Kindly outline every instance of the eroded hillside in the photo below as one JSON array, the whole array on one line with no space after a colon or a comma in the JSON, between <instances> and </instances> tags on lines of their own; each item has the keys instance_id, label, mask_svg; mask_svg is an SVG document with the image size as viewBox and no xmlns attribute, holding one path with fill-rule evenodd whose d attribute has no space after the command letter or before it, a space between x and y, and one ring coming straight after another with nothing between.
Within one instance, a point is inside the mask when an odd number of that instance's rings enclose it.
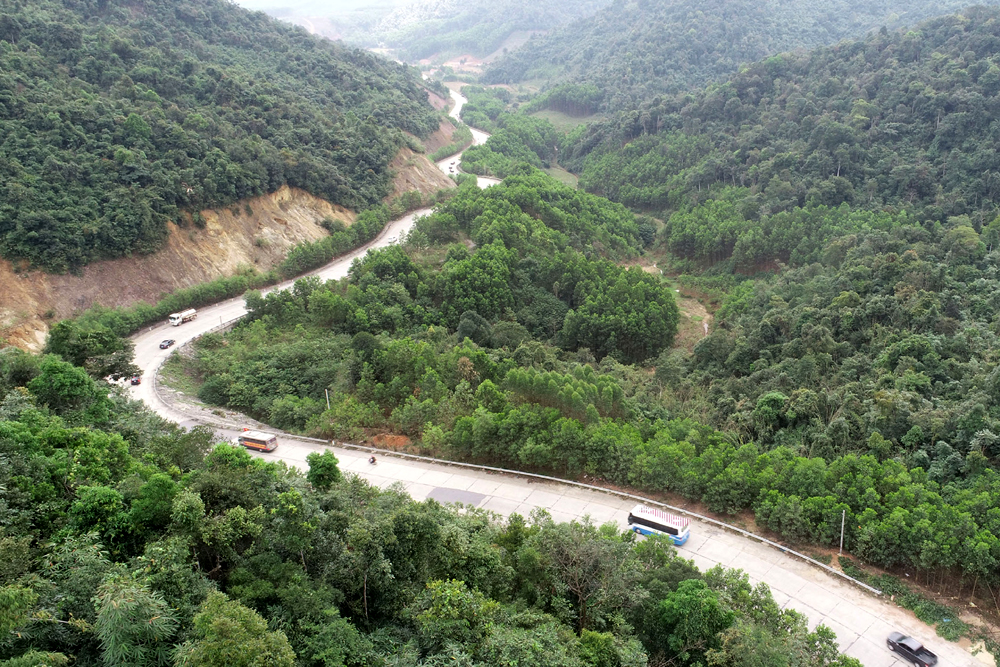
<instances>
[{"instance_id":1,"label":"eroded hillside","mask_svg":"<svg viewBox=\"0 0 1000 667\"><path fill-rule=\"evenodd\" d=\"M243 265L266 271L277 265L295 243L320 239L327 233L319 223L328 216L350 224L355 217L352 211L328 202L297 188L284 186L275 192L236 203L229 207L201 211L204 227L189 222L182 226L168 221L168 239L162 250L152 254L91 263L76 275L68 274L54 275L39 271L17 272L10 261L0 260L0 340L31 350L41 349L51 323L79 312L96 303L111 307L126 306L142 300L153 302L162 294L234 273ZM455 185L423 156L404 147L392 162L394 176L392 197L412 189L427 194ZM437 134L447 137L451 126L445 123Z\"/></svg>"}]
</instances>

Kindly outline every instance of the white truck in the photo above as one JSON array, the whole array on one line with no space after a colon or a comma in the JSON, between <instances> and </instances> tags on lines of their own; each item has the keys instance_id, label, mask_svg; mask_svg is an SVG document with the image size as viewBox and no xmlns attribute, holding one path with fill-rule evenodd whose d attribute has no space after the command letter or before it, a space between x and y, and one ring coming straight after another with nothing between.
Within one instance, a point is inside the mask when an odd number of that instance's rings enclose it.
<instances>
[{"instance_id":1,"label":"white truck","mask_svg":"<svg viewBox=\"0 0 1000 667\"><path fill-rule=\"evenodd\" d=\"M194 309L188 309L181 312L169 315L169 324L173 326L179 326L184 323L196 319L197 315L197 311Z\"/></svg>"}]
</instances>

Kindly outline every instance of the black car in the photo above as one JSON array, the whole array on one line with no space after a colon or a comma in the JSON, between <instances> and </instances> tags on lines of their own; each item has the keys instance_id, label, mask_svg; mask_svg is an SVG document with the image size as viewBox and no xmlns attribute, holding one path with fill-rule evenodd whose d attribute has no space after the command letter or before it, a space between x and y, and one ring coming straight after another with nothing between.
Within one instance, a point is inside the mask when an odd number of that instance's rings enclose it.
<instances>
[{"instance_id":1,"label":"black car","mask_svg":"<svg viewBox=\"0 0 1000 667\"><path fill-rule=\"evenodd\" d=\"M132 386L133 385L137 385L141 384L141 376L137 375L133 376L132 377L130 381Z\"/></svg>"},{"instance_id":2,"label":"black car","mask_svg":"<svg viewBox=\"0 0 1000 667\"><path fill-rule=\"evenodd\" d=\"M167 339L162 341L159 345L160 350L161 349L166 349L174 345L175 341L174 339Z\"/></svg>"},{"instance_id":3,"label":"black car","mask_svg":"<svg viewBox=\"0 0 1000 667\"><path fill-rule=\"evenodd\" d=\"M887 637L887 645L890 650L896 652L905 660L911 663L916 667L931 667L937 664L938 658L935 654L923 647L921 643L913 638L900 634L902 633L894 632Z\"/></svg>"}]
</instances>

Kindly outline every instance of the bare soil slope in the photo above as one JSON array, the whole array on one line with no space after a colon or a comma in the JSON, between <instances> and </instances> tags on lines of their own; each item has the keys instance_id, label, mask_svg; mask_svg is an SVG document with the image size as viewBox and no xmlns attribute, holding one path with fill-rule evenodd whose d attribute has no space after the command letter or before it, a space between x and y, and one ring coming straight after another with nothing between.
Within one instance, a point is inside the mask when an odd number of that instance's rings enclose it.
<instances>
[{"instance_id":1,"label":"bare soil slope","mask_svg":"<svg viewBox=\"0 0 1000 667\"><path fill-rule=\"evenodd\" d=\"M390 198L395 197L405 192L414 190L424 193L432 193L442 189L457 187L454 181L449 178L435 165L428 160L425 156L415 153L410 149L404 147L396 156L390 165L395 174L393 181L393 188ZM433 148L424 143L429 152L435 150L439 147L436 140ZM440 130L431 137L435 139L444 132ZM451 141L445 141L442 145L447 145Z\"/></svg>"},{"instance_id":2,"label":"bare soil slope","mask_svg":"<svg viewBox=\"0 0 1000 667\"><path fill-rule=\"evenodd\" d=\"M0 346L4 342L35 351L43 347L50 323L72 316L95 303L110 307L126 306L141 300L153 302L165 293L235 273L240 266L250 266L265 271L277 265L294 244L321 238L328 233L318 224L329 215L350 225L355 213L298 189L283 187L276 192L247 200L225 209L201 211L206 223L203 229L189 222L182 227L168 222L169 236L163 249L154 254L100 262L87 266L80 275L54 275L36 271L18 273L9 261L0 260ZM456 185L423 156L404 148L391 164L395 174L393 196L411 189L429 193Z\"/></svg>"}]
</instances>

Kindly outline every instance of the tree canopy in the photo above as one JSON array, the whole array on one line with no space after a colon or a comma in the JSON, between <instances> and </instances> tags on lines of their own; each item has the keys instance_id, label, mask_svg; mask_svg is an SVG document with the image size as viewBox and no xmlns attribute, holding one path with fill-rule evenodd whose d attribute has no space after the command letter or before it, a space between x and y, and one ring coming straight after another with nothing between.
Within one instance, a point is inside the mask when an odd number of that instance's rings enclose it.
<instances>
[{"instance_id":1,"label":"tree canopy","mask_svg":"<svg viewBox=\"0 0 1000 667\"><path fill-rule=\"evenodd\" d=\"M789 1L760 2L721 0L694 3L689 0L615 1L598 11L543 36L536 36L491 63L483 74L484 83L501 84L542 81L546 89L540 104L578 116L599 110L630 110L659 95L683 92L729 76L744 65L781 52L828 45L884 27L894 29L965 8L968 4L959 0L894 0L876 3L842 0L820 3Z\"/></svg>"},{"instance_id":2,"label":"tree canopy","mask_svg":"<svg viewBox=\"0 0 1000 667\"><path fill-rule=\"evenodd\" d=\"M219 0L196 0L192 2L56 0L27 3L5 0L0 5L0 173L10 187L0 204L0 251L6 258L55 271L74 269L97 259L155 251L165 239L168 218L180 224L200 224L199 209L222 206L290 184L348 208L361 209L377 203L390 192L389 166L406 132L424 137L439 125L415 71L373 55L316 38L299 29Z\"/></svg>"},{"instance_id":3,"label":"tree canopy","mask_svg":"<svg viewBox=\"0 0 1000 667\"><path fill-rule=\"evenodd\" d=\"M688 644L657 642L654 634L673 625L660 609L689 607L692 590L713 606L715 623L699 634L717 649L764 636L776 654L791 657L804 645L822 649L827 657L809 665L859 667L861 663L838 654L835 636L822 625L811 633L800 613L780 610L765 587L751 588L745 573L719 567L704 573L677 555L668 541L656 538L639 541L632 532L590 522L557 523L544 511L504 519L488 511L415 501L396 488L381 490L352 475L341 475L330 451L309 457L307 474L217 441L206 428L187 431L163 421L103 382L98 394L113 405L109 419L97 420L66 411L80 393L73 385L39 385L48 362L7 347L0 352L0 665L303 667L471 664L488 666L641 667L655 661L694 666ZM365 355L376 351L361 337L354 346ZM84 382L94 383L81 368L71 366Z\"/></svg>"},{"instance_id":4,"label":"tree canopy","mask_svg":"<svg viewBox=\"0 0 1000 667\"><path fill-rule=\"evenodd\" d=\"M751 220L797 207L849 205L889 212L904 209L944 223L948 216L971 215L977 228L991 220L999 198L993 117L1000 97L1000 70L992 63L999 51L997 10L979 7L959 15L933 19L907 31L873 33L870 37L804 53L781 54L749 65L728 80L689 94L653 97L631 110L570 133L559 152L561 164L580 173L580 186L639 209L676 211L719 197L737 202L729 217Z\"/></svg>"}]
</instances>

